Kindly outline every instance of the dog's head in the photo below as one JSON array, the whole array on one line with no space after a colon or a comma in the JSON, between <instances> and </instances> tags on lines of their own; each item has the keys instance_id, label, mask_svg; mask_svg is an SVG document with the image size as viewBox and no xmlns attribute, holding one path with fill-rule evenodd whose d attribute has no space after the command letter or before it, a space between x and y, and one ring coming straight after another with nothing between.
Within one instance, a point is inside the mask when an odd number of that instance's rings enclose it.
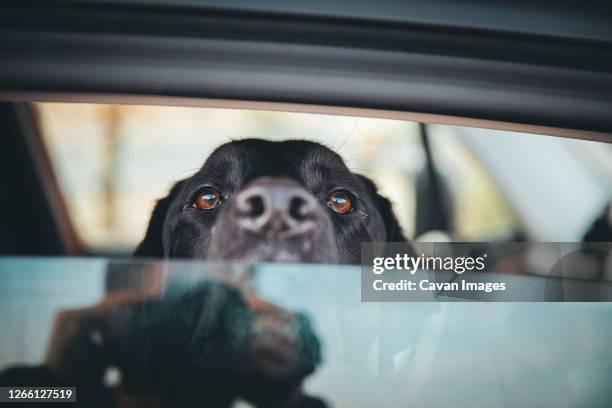
<instances>
[{"instance_id":1,"label":"dog's head","mask_svg":"<svg viewBox=\"0 0 612 408\"><path fill-rule=\"evenodd\" d=\"M273 142L255 139L228 142L215 150L196 174L175 184L168 196L158 201L151 218L145 238L135 252L135 256L229 259L252 261L326 262L359 263L361 242L390 242L405 241L389 201L378 194L375 186L369 179L352 173L336 153L317 143L299 140L295 141Z\"/></svg>"}]
</instances>

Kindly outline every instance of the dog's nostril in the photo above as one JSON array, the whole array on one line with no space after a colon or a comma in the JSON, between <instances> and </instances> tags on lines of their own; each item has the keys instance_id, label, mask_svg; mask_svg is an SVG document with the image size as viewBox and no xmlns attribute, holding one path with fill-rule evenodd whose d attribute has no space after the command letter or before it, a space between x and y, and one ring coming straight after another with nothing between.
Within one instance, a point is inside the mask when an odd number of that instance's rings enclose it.
<instances>
[{"instance_id":1,"label":"dog's nostril","mask_svg":"<svg viewBox=\"0 0 612 408\"><path fill-rule=\"evenodd\" d=\"M261 196L255 195L257 196L250 197L247 201L249 205L249 210L247 215L254 218L260 217L264 212L264 201Z\"/></svg>"},{"instance_id":2,"label":"dog's nostril","mask_svg":"<svg viewBox=\"0 0 612 408\"><path fill-rule=\"evenodd\" d=\"M310 212L307 207L308 205L307 201L301 197L295 197L290 200L289 207L289 216L294 219L298 221L303 221L309 218Z\"/></svg>"}]
</instances>

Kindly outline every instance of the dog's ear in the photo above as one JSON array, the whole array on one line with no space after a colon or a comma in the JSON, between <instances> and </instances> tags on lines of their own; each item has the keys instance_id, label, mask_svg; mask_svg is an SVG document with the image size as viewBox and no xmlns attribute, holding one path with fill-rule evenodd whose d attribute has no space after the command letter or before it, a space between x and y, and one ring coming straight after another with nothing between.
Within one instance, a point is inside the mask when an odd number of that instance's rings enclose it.
<instances>
[{"instance_id":1,"label":"dog's ear","mask_svg":"<svg viewBox=\"0 0 612 408\"><path fill-rule=\"evenodd\" d=\"M366 177L361 175L357 175L362 181L364 183L370 194L374 199L376 205L383 219L386 233L386 242L406 242L407 240L404 236L401 228L393 210L391 202L386 198L380 195L376 186L373 181Z\"/></svg>"},{"instance_id":2,"label":"dog's ear","mask_svg":"<svg viewBox=\"0 0 612 408\"><path fill-rule=\"evenodd\" d=\"M184 181L178 181L171 189L167 196L157 201L157 202L150 218L146 233L144 238L135 251L133 256L138 257L164 257L163 240L163 227L169 207L182 188Z\"/></svg>"}]
</instances>

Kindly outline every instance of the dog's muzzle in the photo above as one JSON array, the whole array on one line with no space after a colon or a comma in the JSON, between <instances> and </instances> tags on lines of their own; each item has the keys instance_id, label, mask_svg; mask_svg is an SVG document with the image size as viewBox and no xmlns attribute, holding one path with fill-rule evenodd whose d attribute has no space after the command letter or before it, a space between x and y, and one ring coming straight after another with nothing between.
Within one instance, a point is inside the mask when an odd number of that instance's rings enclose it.
<instances>
[{"instance_id":1,"label":"dog's muzzle","mask_svg":"<svg viewBox=\"0 0 612 408\"><path fill-rule=\"evenodd\" d=\"M270 261L336 263L338 258L337 249L332 222L326 210L311 193L294 180L287 178L262 177L251 182L222 210L213 231L208 258L213 259L234 259L250 261Z\"/></svg>"}]
</instances>

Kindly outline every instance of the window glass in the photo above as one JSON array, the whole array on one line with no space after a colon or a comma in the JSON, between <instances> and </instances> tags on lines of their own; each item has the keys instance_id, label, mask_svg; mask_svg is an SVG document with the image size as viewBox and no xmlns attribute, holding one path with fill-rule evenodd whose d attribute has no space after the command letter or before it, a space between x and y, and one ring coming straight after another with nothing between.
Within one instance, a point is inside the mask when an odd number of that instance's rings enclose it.
<instances>
[{"instance_id":1,"label":"window glass","mask_svg":"<svg viewBox=\"0 0 612 408\"><path fill-rule=\"evenodd\" d=\"M456 229L462 235L470 239L493 240L502 237L548 242L581 242L585 233L602 213L612 198L612 145L590 141L503 131L449 126L432 126L432 139L440 156L437 162L452 183L457 205Z\"/></svg>"},{"instance_id":2,"label":"window glass","mask_svg":"<svg viewBox=\"0 0 612 408\"><path fill-rule=\"evenodd\" d=\"M383 194L390 198L407 235L414 230L414 204L412 174L421 168L423 160L415 122L338 116L250 110L117 105L41 103L37 105L43 135L77 230L89 248L131 250L143 236L155 201L165 195L173 183L196 172L214 148L233 139L260 138L269 140L306 139L322 143L339 153L352 171L366 175L375 181Z\"/></svg>"},{"instance_id":3,"label":"window glass","mask_svg":"<svg viewBox=\"0 0 612 408\"><path fill-rule=\"evenodd\" d=\"M441 176L450 191L447 205L452 207L452 226L457 235L463 240L473 241L496 240L511 238L518 228L517 220L508 204L491 177L469 148L455 127L445 126L431 126L432 146L435 153L434 158L436 165L440 170Z\"/></svg>"},{"instance_id":4,"label":"window glass","mask_svg":"<svg viewBox=\"0 0 612 408\"><path fill-rule=\"evenodd\" d=\"M612 196L612 150L610 145L587 141L453 126L427 125L434 171L441 191L441 207L449 221L448 229L440 234L430 233L433 227L418 219L418 207L432 207L430 171L419 126L415 122L347 116L252 110L183 107L91 104L37 103L41 130L74 223L86 246L92 251L131 252L143 236L155 201L165 195L173 183L196 172L214 148L228 141L243 138L260 138L270 140L305 139L322 143L339 153L352 171L370 177L390 200L407 237L412 239L469 241L512 240L579 241Z\"/></svg>"}]
</instances>

